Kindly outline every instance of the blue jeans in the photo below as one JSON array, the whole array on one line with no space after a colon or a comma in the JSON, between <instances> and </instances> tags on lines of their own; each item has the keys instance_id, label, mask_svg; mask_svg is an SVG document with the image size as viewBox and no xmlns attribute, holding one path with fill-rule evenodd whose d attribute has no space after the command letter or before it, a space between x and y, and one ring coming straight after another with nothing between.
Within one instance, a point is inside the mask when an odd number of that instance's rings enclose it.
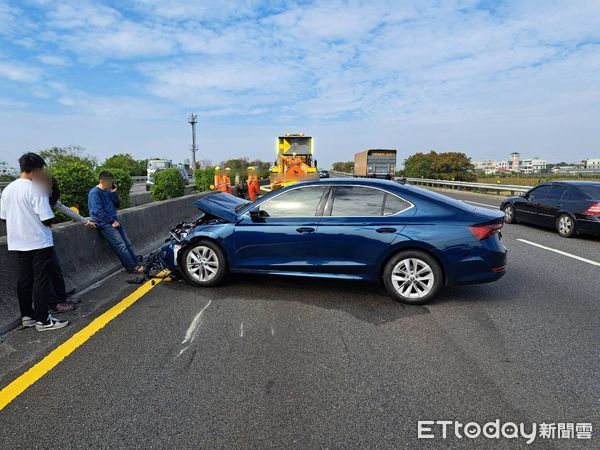
<instances>
[{"instance_id":1,"label":"blue jeans","mask_svg":"<svg viewBox=\"0 0 600 450\"><path fill-rule=\"evenodd\" d=\"M137 265L137 256L122 224L117 228L110 226L111 225L100 228L102 234L119 258L122 264L127 271L134 269Z\"/></svg>"}]
</instances>

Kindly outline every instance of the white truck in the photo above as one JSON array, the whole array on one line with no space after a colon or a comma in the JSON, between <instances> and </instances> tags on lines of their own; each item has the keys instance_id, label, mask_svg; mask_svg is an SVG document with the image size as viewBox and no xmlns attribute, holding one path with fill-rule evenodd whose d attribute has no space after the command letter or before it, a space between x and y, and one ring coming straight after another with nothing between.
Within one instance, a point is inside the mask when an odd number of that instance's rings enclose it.
<instances>
[{"instance_id":1,"label":"white truck","mask_svg":"<svg viewBox=\"0 0 600 450\"><path fill-rule=\"evenodd\" d=\"M157 171L162 170L173 167L173 164L171 160L163 159L149 159L147 165L146 190L149 191L154 183L154 175Z\"/></svg>"}]
</instances>

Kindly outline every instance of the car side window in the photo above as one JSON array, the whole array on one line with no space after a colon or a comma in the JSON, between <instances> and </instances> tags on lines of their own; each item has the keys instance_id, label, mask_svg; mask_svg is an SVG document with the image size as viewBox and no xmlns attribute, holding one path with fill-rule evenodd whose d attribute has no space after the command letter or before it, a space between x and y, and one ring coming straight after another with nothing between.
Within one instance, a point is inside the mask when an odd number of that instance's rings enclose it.
<instances>
[{"instance_id":1,"label":"car side window","mask_svg":"<svg viewBox=\"0 0 600 450\"><path fill-rule=\"evenodd\" d=\"M529 196L536 199L541 199L546 198L547 195L550 189L550 186L544 185L546 186L541 186L530 191Z\"/></svg>"},{"instance_id":2,"label":"car side window","mask_svg":"<svg viewBox=\"0 0 600 450\"><path fill-rule=\"evenodd\" d=\"M385 216L390 215L396 214L409 208L412 205L408 202L390 193L386 193L385 196L383 213Z\"/></svg>"},{"instance_id":3,"label":"car side window","mask_svg":"<svg viewBox=\"0 0 600 450\"><path fill-rule=\"evenodd\" d=\"M562 200L567 201L576 201L581 199L581 197L575 190L571 188L567 188L562 197Z\"/></svg>"},{"instance_id":4,"label":"car side window","mask_svg":"<svg viewBox=\"0 0 600 450\"><path fill-rule=\"evenodd\" d=\"M385 192L374 188L359 186L339 186L335 187L331 216L346 217L365 217L382 216Z\"/></svg>"},{"instance_id":5,"label":"car side window","mask_svg":"<svg viewBox=\"0 0 600 450\"><path fill-rule=\"evenodd\" d=\"M549 200L560 200L566 190L566 188L562 186L552 186L549 191L545 198Z\"/></svg>"},{"instance_id":6,"label":"car side window","mask_svg":"<svg viewBox=\"0 0 600 450\"><path fill-rule=\"evenodd\" d=\"M282 193L266 201L260 205L260 210L267 213L270 218L315 217L318 206L323 196L327 190L327 186L309 186L290 190Z\"/></svg>"}]
</instances>

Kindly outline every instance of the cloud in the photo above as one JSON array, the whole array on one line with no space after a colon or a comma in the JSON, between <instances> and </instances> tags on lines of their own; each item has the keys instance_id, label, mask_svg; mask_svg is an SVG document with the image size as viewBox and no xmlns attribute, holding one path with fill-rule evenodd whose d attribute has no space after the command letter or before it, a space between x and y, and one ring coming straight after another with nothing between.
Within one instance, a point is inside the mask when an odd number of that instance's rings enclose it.
<instances>
[{"instance_id":1,"label":"cloud","mask_svg":"<svg viewBox=\"0 0 600 450\"><path fill-rule=\"evenodd\" d=\"M54 66L67 66L71 64L71 60L66 56L56 55L45 54L43 55L38 55L38 60L47 65Z\"/></svg>"},{"instance_id":2,"label":"cloud","mask_svg":"<svg viewBox=\"0 0 600 450\"><path fill-rule=\"evenodd\" d=\"M9 80L18 82L31 83L35 82L40 79L40 72L37 68L23 64L14 62L0 60L0 76Z\"/></svg>"},{"instance_id":3,"label":"cloud","mask_svg":"<svg viewBox=\"0 0 600 450\"><path fill-rule=\"evenodd\" d=\"M595 0L579 0L576 7L566 1L542 2L457 0L367 1L352 0L276 1L133 0L118 2L79 0L39 1L13 7L0 0L0 32L6 35L0 62L0 77L13 83L15 101L35 105L42 99L45 107L53 103L60 114L80 113L101 117L126 114L164 120L192 109L213 122L254 126L260 122L280 127L296 124L326 130L359 132L364 126L391 134L403 132L404 127L430 127L431 134L445 125L460 128L466 146L470 136L494 123L520 124L559 118L566 128L577 118L600 116L600 67L600 29L597 25L600 6ZM15 23L28 23L26 27L14 27Z\"/></svg>"}]
</instances>

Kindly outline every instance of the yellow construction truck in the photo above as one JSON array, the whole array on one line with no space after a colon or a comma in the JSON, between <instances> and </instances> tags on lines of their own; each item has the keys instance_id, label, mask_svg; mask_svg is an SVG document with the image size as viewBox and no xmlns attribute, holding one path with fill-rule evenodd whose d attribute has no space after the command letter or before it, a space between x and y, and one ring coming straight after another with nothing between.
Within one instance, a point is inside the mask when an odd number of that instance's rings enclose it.
<instances>
[{"instance_id":1,"label":"yellow construction truck","mask_svg":"<svg viewBox=\"0 0 600 450\"><path fill-rule=\"evenodd\" d=\"M275 162L271 169L270 180L270 186L265 186L263 190L275 190L302 181L311 180L315 180L319 178L316 166L316 160L313 159L313 142L312 137L301 134L286 134L283 136L278 136L276 144L276 153L277 157Z\"/></svg>"}]
</instances>

